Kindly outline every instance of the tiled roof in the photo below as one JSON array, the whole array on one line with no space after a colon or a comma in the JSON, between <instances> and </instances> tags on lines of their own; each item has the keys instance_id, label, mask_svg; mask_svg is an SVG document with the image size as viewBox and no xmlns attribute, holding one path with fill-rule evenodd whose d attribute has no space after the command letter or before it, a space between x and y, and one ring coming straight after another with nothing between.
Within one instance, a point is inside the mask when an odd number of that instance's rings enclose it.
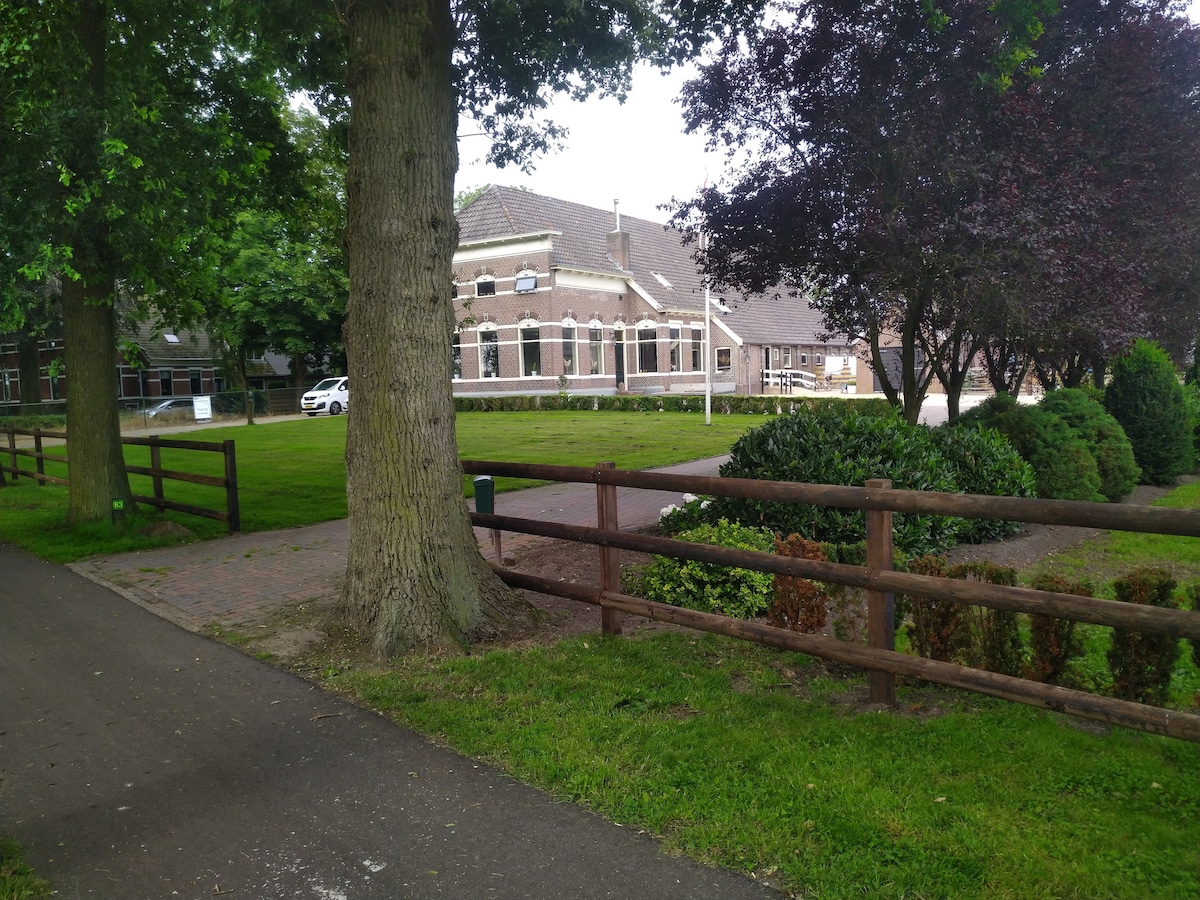
<instances>
[{"instance_id":1,"label":"tiled roof","mask_svg":"<svg viewBox=\"0 0 1200 900\"><path fill-rule=\"evenodd\" d=\"M608 253L608 234L616 229L616 213L552 198L519 189L492 185L459 213L460 244L542 233L553 233L551 266L629 277L667 311L703 316L703 283L694 258L695 246L683 246L681 232L659 223L621 214L620 229L629 234L630 268L623 271ZM721 316L723 323L744 340L754 343L816 343L823 330L820 317L803 298L787 297L776 298L763 296L743 300L736 292L712 296L714 300L723 300L731 312ZM661 275L671 287L664 286L654 273Z\"/></svg>"},{"instance_id":2,"label":"tiled roof","mask_svg":"<svg viewBox=\"0 0 1200 900\"><path fill-rule=\"evenodd\" d=\"M213 359L213 353L208 336L202 332L196 333L183 330L175 331L147 322L136 325L128 336L136 342L149 361L207 361ZM169 333L178 337L178 342L171 342L164 336Z\"/></svg>"}]
</instances>

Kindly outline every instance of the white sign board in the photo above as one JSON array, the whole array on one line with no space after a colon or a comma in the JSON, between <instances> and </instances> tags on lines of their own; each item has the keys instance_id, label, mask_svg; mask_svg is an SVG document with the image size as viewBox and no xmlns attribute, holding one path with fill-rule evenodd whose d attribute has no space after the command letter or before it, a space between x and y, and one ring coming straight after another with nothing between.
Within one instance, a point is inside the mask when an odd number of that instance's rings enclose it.
<instances>
[{"instance_id":1,"label":"white sign board","mask_svg":"<svg viewBox=\"0 0 1200 900\"><path fill-rule=\"evenodd\" d=\"M209 422L212 418L212 412L211 397L207 396L197 396L193 398L194 417L197 422Z\"/></svg>"}]
</instances>

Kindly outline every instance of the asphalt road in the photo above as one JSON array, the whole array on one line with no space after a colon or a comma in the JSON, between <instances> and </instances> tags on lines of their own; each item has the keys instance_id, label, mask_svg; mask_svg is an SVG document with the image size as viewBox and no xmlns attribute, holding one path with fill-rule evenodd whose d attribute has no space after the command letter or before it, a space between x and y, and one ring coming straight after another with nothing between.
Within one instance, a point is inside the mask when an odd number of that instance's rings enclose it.
<instances>
[{"instance_id":1,"label":"asphalt road","mask_svg":"<svg viewBox=\"0 0 1200 900\"><path fill-rule=\"evenodd\" d=\"M224 645L185 631L66 569L0 543L0 822L0 832L24 845L31 863L68 898L316 898L320 900L398 900L402 898L761 898L779 896L753 880L664 855L650 836L611 823L525 786Z\"/></svg>"}]
</instances>

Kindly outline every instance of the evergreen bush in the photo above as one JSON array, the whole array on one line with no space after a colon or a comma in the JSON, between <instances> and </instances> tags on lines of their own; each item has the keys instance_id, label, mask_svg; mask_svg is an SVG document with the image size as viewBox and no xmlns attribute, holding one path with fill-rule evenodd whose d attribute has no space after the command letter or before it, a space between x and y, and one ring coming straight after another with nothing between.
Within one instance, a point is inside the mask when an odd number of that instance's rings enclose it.
<instances>
[{"instance_id":1,"label":"evergreen bush","mask_svg":"<svg viewBox=\"0 0 1200 900\"><path fill-rule=\"evenodd\" d=\"M950 474L961 493L1000 496L1037 497L1036 476L1032 468L1017 452L1005 437L993 429L943 426L930 431L930 438L950 466ZM1020 530L1022 523L988 519L962 519L958 536L959 542L972 544L1000 540Z\"/></svg>"},{"instance_id":2,"label":"evergreen bush","mask_svg":"<svg viewBox=\"0 0 1200 900\"><path fill-rule=\"evenodd\" d=\"M628 570L626 576L626 590L647 600L739 618L751 618L764 615L770 606L773 588L773 577L771 573L656 555L646 566ZM702 526L678 535L678 539L711 545L771 553L774 548L774 535L762 529L746 527L721 519L715 524Z\"/></svg>"},{"instance_id":3,"label":"evergreen bush","mask_svg":"<svg viewBox=\"0 0 1200 900\"><path fill-rule=\"evenodd\" d=\"M1191 470L1194 460L1193 427L1175 368L1166 352L1152 342L1138 339L1128 353L1113 360L1111 380L1105 394L1105 405L1108 411L1121 425L1132 444L1134 456L1142 471L1142 481L1151 484L1168 484L1177 476Z\"/></svg>"},{"instance_id":4,"label":"evergreen bush","mask_svg":"<svg viewBox=\"0 0 1200 900\"><path fill-rule=\"evenodd\" d=\"M1107 659L1113 678L1113 695L1119 698L1162 706L1166 701L1172 672L1179 655L1179 640L1171 635L1145 633L1114 627ZM1117 601L1168 608L1177 608L1174 592L1176 581L1165 569L1146 568L1133 571L1113 582Z\"/></svg>"},{"instance_id":5,"label":"evergreen bush","mask_svg":"<svg viewBox=\"0 0 1200 900\"><path fill-rule=\"evenodd\" d=\"M1092 501L1104 501L1097 463L1086 443L1080 439L1062 419L1041 407L1020 404L1008 394L998 394L958 418L955 427L978 425L996 429L1007 437L1017 451L1035 470L1038 496L1046 498Z\"/></svg>"},{"instance_id":6,"label":"evergreen bush","mask_svg":"<svg viewBox=\"0 0 1200 900\"><path fill-rule=\"evenodd\" d=\"M1132 445L1118 421L1105 410L1103 404L1082 388L1055 390L1046 395L1039 406L1062 419L1089 448L1096 462L1101 484L1100 491L1111 502L1119 502L1132 492L1142 473L1135 460Z\"/></svg>"},{"instance_id":7,"label":"evergreen bush","mask_svg":"<svg viewBox=\"0 0 1200 900\"><path fill-rule=\"evenodd\" d=\"M863 413L856 409L818 407L809 412L780 417L748 432L732 446L730 461L721 467L721 476L861 487L868 479L887 478L899 489L1005 495L1029 495L1029 472L1016 455L995 436L975 433L933 435L928 428L906 424L891 408L885 414ZM865 516L861 510L717 497L712 504L712 514L786 534L798 533L812 540L850 544L865 538ZM1012 532L1011 525L981 521L968 523L959 518L897 514L893 520L895 548L912 555L943 550L962 539L984 540Z\"/></svg>"}]
</instances>

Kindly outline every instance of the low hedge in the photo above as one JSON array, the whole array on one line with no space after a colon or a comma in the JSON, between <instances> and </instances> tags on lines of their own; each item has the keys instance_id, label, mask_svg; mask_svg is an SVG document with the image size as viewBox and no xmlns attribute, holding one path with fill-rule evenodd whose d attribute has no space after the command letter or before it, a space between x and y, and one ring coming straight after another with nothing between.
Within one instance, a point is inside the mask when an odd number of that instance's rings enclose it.
<instances>
[{"instance_id":1,"label":"low hedge","mask_svg":"<svg viewBox=\"0 0 1200 900\"><path fill-rule=\"evenodd\" d=\"M704 412L705 398L701 395L654 394L650 395L582 395L561 394L496 396L492 397L456 396L454 400L456 412L492 412L544 410L647 412ZM828 408L840 411L854 409L866 414L880 414L891 408L886 400L875 398L845 399L838 397L790 397L738 395L720 395L712 397L711 413L722 415L738 414L779 415L802 411Z\"/></svg>"}]
</instances>

